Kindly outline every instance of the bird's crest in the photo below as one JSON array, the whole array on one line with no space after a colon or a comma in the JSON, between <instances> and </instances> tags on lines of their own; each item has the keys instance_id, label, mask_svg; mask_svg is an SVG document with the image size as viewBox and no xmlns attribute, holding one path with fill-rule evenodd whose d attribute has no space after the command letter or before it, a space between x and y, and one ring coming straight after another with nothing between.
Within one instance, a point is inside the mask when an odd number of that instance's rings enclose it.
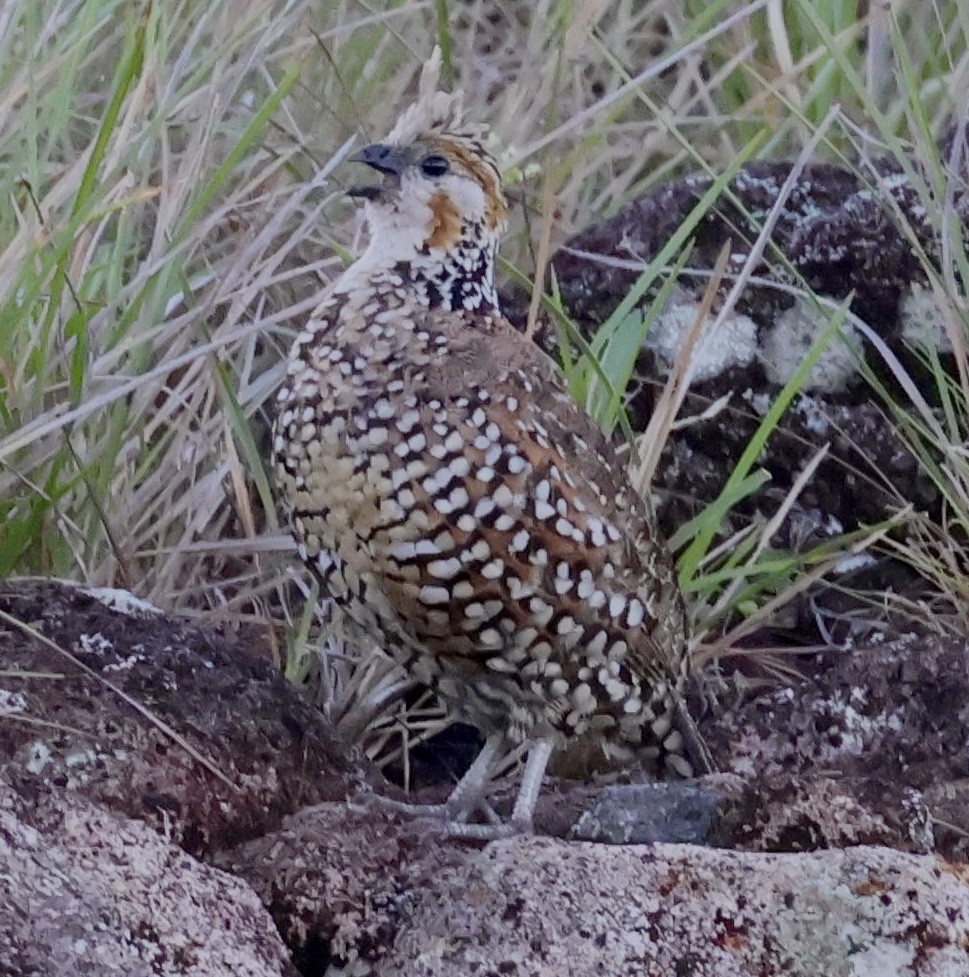
<instances>
[{"instance_id":1,"label":"bird's crest","mask_svg":"<svg viewBox=\"0 0 969 977\"><path fill-rule=\"evenodd\" d=\"M447 133L479 139L483 138L487 127L481 125L469 126L462 124L463 108L463 93L459 90L450 94L439 90L442 56L440 47L436 46L422 68L416 100L403 113L384 141L391 146L405 146L427 133Z\"/></svg>"}]
</instances>

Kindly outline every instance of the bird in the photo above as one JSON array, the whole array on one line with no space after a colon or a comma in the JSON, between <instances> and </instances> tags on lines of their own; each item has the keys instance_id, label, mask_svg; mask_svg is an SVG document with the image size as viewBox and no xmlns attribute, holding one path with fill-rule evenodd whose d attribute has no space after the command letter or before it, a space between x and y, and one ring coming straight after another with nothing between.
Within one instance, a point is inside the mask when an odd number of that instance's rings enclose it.
<instances>
[{"instance_id":1,"label":"bird","mask_svg":"<svg viewBox=\"0 0 969 977\"><path fill-rule=\"evenodd\" d=\"M685 778L708 769L708 756L681 697L689 668L687 613L669 552L659 536L650 503L635 490L617 451L570 393L555 362L501 316L495 277L496 253L509 216L501 174L480 127L464 125L454 95L425 90L383 141L367 145L351 158L379 174L379 183L349 190L363 203L370 244L325 292L294 342L277 402L273 441L277 481L299 553L337 607L392 654L412 678L436 690L457 717L481 730L485 745L444 804L411 807L443 815L450 835L490 839L531 831L536 804L552 754L591 748L613 763L637 757L659 772ZM487 801L493 779L514 752L526 762L509 820L500 819Z\"/></svg>"}]
</instances>

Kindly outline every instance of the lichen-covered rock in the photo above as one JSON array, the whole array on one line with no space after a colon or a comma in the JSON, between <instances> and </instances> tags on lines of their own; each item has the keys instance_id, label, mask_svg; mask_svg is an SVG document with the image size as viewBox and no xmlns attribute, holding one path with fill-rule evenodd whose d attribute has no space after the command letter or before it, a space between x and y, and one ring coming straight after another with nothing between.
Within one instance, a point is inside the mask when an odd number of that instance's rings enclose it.
<instances>
[{"instance_id":1,"label":"lichen-covered rock","mask_svg":"<svg viewBox=\"0 0 969 977\"><path fill-rule=\"evenodd\" d=\"M963 977L969 970L969 879L964 869L935 859L864 847L802 855L764 855L671 845L618 848L523 838L494 844L462 865L445 868L429 886L411 893L391 952L371 972L377 977L449 977L456 974L500 974L518 977L566 977L592 974L685 975L692 977L920 977Z\"/></svg>"},{"instance_id":2,"label":"lichen-covered rock","mask_svg":"<svg viewBox=\"0 0 969 977\"><path fill-rule=\"evenodd\" d=\"M0 773L0 974L23 977L295 977L289 954L257 896L242 881L201 864L141 822L120 817L70 791L51 787L26 774L11 777Z\"/></svg>"},{"instance_id":3,"label":"lichen-covered rock","mask_svg":"<svg viewBox=\"0 0 969 977\"><path fill-rule=\"evenodd\" d=\"M746 786L736 792L721 827L729 844L765 850L782 851L877 843L915 852L935 851L955 860L967 858L969 829L964 786L969 780L969 642L927 637L909 637L882 644L819 656L815 673L802 683L765 694L704 722L702 728L720 769L737 775Z\"/></svg>"},{"instance_id":4,"label":"lichen-covered rock","mask_svg":"<svg viewBox=\"0 0 969 977\"><path fill-rule=\"evenodd\" d=\"M127 599L119 610L117 592L105 594L51 581L0 581L0 610L24 625L0 624L0 715L8 714L0 744L0 766L32 773L45 783L74 790L124 815L143 819L195 855L263 833L300 806L345 796L352 790L349 764L324 719L264 657L258 637L170 617Z\"/></svg>"},{"instance_id":5,"label":"lichen-covered rock","mask_svg":"<svg viewBox=\"0 0 969 977\"><path fill-rule=\"evenodd\" d=\"M473 855L475 850L445 840L439 821L388 813L371 800L352 804L323 804L297 812L273 832L217 856L217 865L246 880L269 908L286 943L295 949L295 959L301 970L319 973L321 960L351 966L379 958L396 931L401 912L412 893L430 885L446 866L454 867Z\"/></svg>"}]
</instances>

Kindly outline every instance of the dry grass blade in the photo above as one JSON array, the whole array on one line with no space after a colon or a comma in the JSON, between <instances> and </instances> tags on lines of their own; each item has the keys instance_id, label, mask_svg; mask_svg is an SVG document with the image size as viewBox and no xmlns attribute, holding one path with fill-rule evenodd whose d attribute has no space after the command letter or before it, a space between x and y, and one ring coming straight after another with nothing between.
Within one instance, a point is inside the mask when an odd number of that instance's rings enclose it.
<instances>
[{"instance_id":1,"label":"dry grass blade","mask_svg":"<svg viewBox=\"0 0 969 977\"><path fill-rule=\"evenodd\" d=\"M632 474L633 484L641 494L647 494L662 452L690 386L694 350L702 335L724 276L732 247L727 243L720 251L712 274L698 308L694 321L686 332L669 375L642 437L638 439L639 456Z\"/></svg>"}]
</instances>

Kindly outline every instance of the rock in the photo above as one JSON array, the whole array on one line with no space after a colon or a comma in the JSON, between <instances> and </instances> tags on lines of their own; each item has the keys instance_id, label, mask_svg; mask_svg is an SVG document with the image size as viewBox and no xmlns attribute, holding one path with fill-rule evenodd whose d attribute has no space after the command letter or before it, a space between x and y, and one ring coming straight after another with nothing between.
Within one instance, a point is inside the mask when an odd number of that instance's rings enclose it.
<instances>
[{"instance_id":1,"label":"rock","mask_svg":"<svg viewBox=\"0 0 969 977\"><path fill-rule=\"evenodd\" d=\"M0 765L33 773L47 784L72 790L123 815L143 819L191 853L200 854L265 832L303 805L346 796L355 789L345 753L325 721L257 650L262 646L257 637L174 618L128 601L123 611L116 608L117 592L106 595L55 582L0 582L0 609L42 637L0 620L0 713L8 716L0 743Z\"/></svg>"},{"instance_id":2,"label":"rock","mask_svg":"<svg viewBox=\"0 0 969 977\"><path fill-rule=\"evenodd\" d=\"M372 801L351 804L324 804L301 810L289 818L276 831L217 856L217 865L246 880L270 909L286 943L295 949L295 960L303 973L321 973L329 966L355 967L379 958L396 931L401 914L412 894L431 884L447 866L458 866L474 855L474 850L444 839L439 822L387 812Z\"/></svg>"},{"instance_id":3,"label":"rock","mask_svg":"<svg viewBox=\"0 0 969 977\"><path fill-rule=\"evenodd\" d=\"M612 785L604 788L594 807L583 815L574 829L575 839L612 844L675 843L705 844L709 841L714 820L724 798L712 790L680 782L664 783Z\"/></svg>"},{"instance_id":4,"label":"rock","mask_svg":"<svg viewBox=\"0 0 969 977\"><path fill-rule=\"evenodd\" d=\"M241 881L200 863L141 822L120 817L72 792L44 785L36 777L0 775L0 974L21 977L76 977L150 977L296 977L288 952L256 894Z\"/></svg>"},{"instance_id":5,"label":"rock","mask_svg":"<svg viewBox=\"0 0 969 977\"><path fill-rule=\"evenodd\" d=\"M253 893L266 908L302 975L467 973L585 973L596 959L605 973L876 975L876 961L893 973L954 974L969 905L960 869L923 852L965 858L967 769L969 644L918 637L815 658L810 676L789 688L736 703L701 722L722 772L698 785L610 787L595 818L610 825L611 838L660 837L707 837L738 852L664 844L645 849L530 837L483 847L443 839L438 822L387 812L358 791L370 775L343 760L326 724L259 654L257 637L233 635L65 585L7 582L0 585L0 610L44 635L46 642L5 621L0 629L0 712L5 734L0 744L0 879L0 964L13 959L17 974L50 973L49 960L66 960L64 973L287 973L285 956ZM538 831L563 838L604 789L552 778L535 813ZM119 692L146 708L242 788L231 788ZM231 933L250 971L217 938ZM50 905L63 925L53 929L38 908ZM417 800L441 800L450 786L442 783ZM80 668L51 645L70 650L94 675ZM494 800L503 811L516 793L511 787ZM143 921L157 904L157 923ZM200 865L193 853L227 874Z\"/></svg>"},{"instance_id":6,"label":"rock","mask_svg":"<svg viewBox=\"0 0 969 977\"><path fill-rule=\"evenodd\" d=\"M427 886L408 895L406 913L387 956L370 971L377 977L431 977L473 973L541 977L596 974L687 975L691 977L781 977L887 977L963 977L969 970L969 881L965 869L936 859L865 847L803 855L739 853L676 845L617 847L568 844L543 839L523 838L493 844L465 864L446 868Z\"/></svg>"},{"instance_id":7,"label":"rock","mask_svg":"<svg viewBox=\"0 0 969 977\"><path fill-rule=\"evenodd\" d=\"M738 776L745 785L735 796L736 805L726 816L731 826L721 825L732 844L772 851L878 843L916 852L937 851L952 859L965 859L969 824L964 803L969 775L969 643L961 640L909 636L893 642L819 656L814 674L801 684L771 692L705 721L701 728L720 768Z\"/></svg>"}]
</instances>

